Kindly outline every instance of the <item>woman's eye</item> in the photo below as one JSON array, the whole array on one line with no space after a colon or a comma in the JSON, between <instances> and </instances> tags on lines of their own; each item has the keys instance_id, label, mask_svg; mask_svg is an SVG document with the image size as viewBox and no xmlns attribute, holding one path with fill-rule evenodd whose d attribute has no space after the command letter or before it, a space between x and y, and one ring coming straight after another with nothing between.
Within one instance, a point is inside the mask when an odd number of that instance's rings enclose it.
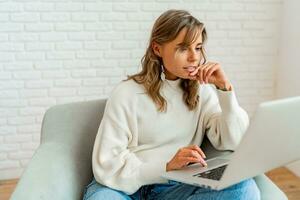
<instances>
[{"instance_id":1,"label":"woman's eye","mask_svg":"<svg viewBox=\"0 0 300 200\"><path fill-rule=\"evenodd\" d=\"M196 50L196 51L200 51L201 49L201 47L197 47Z\"/></svg>"}]
</instances>

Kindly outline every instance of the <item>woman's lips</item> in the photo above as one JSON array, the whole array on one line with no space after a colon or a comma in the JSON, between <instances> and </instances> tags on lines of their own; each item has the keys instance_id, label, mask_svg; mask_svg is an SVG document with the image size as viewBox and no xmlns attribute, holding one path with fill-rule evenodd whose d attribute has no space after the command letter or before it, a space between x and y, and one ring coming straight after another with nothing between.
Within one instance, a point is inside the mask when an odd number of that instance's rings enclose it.
<instances>
[{"instance_id":1,"label":"woman's lips","mask_svg":"<svg viewBox=\"0 0 300 200\"><path fill-rule=\"evenodd\" d=\"M187 66L189 67L185 67L183 68L189 72L192 72L197 68L194 66Z\"/></svg>"}]
</instances>

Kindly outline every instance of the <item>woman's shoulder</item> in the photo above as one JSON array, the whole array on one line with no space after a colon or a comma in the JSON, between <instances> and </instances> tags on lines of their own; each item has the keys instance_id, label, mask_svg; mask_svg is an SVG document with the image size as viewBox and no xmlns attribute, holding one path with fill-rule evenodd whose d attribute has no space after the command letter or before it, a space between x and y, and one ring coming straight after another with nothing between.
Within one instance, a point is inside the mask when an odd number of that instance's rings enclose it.
<instances>
[{"instance_id":1,"label":"woman's shoulder","mask_svg":"<svg viewBox=\"0 0 300 200\"><path fill-rule=\"evenodd\" d=\"M133 80L131 79L129 80L123 80L116 85L113 89L110 95L110 98L126 100L126 99L131 100L135 99L133 98L140 94L144 94L145 92L143 86L143 85L137 83Z\"/></svg>"}]
</instances>

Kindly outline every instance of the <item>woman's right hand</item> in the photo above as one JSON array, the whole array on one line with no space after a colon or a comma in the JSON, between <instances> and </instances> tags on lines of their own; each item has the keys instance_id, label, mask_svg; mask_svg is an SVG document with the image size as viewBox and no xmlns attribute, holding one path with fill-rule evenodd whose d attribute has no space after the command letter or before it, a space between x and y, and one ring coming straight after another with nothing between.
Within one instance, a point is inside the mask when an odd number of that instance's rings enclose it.
<instances>
[{"instance_id":1,"label":"woman's right hand","mask_svg":"<svg viewBox=\"0 0 300 200\"><path fill-rule=\"evenodd\" d=\"M200 163L204 166L208 166L207 165L204 159L206 157L205 155L198 145L191 145L186 147L185 147L178 150L174 157L167 163L166 167L166 171L175 170L180 169L186 166L191 163Z\"/></svg>"}]
</instances>

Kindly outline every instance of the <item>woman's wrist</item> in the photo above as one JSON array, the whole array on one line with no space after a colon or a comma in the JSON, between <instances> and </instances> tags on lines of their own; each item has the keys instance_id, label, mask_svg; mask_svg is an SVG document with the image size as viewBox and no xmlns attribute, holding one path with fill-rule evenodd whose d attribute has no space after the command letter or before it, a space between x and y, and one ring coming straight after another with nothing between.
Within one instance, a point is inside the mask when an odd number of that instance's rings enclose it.
<instances>
[{"instance_id":1,"label":"woman's wrist","mask_svg":"<svg viewBox=\"0 0 300 200\"><path fill-rule=\"evenodd\" d=\"M218 90L227 91L231 91L232 90L232 86L230 82L226 81L226 82L215 84L215 85Z\"/></svg>"}]
</instances>

